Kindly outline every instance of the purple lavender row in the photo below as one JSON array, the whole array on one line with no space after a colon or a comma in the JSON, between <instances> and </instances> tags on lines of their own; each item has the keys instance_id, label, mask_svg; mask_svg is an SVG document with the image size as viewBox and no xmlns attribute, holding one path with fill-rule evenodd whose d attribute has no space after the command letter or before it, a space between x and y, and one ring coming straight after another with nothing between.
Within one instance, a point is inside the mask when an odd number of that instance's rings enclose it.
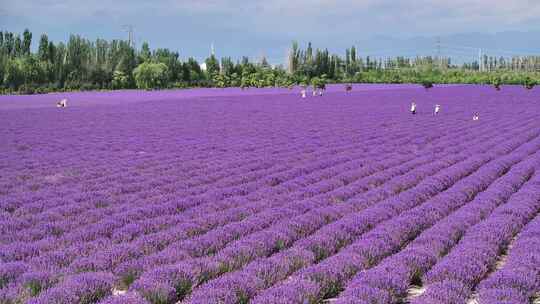
<instances>
[{"instance_id":1,"label":"purple lavender row","mask_svg":"<svg viewBox=\"0 0 540 304\"><path fill-rule=\"evenodd\" d=\"M533 175L535 166L539 165L540 153L535 155L516 165L507 173L490 186L487 190L478 194L473 201L462 207L421 234L402 251L385 259L382 263L371 269L362 272L355 277L340 296L337 303L357 303L375 301L379 303L395 303L405 298L408 288L414 281L418 281L423 274L435 264L437 260L454 246L467 229L489 215L494 209L503 204ZM530 152L534 153L540 146L534 147L529 151L524 151L525 156Z\"/></svg>"},{"instance_id":2,"label":"purple lavender row","mask_svg":"<svg viewBox=\"0 0 540 304\"><path fill-rule=\"evenodd\" d=\"M168 212L174 212L179 209L179 208L184 209L189 205L185 204L187 203L190 205L195 205L199 203L198 207L200 208L200 202L197 200L193 200L195 201L189 202L181 201L182 206L177 203L174 203L173 207L167 209L172 210ZM130 221L132 219L128 216L123 215L122 217L119 217L115 219L113 217L114 223L112 224L116 226L110 228L117 228L118 226ZM163 209L159 209L155 208L157 209L155 213L153 214L159 214L159 212L163 212ZM73 242L78 241L81 239L79 238L74 238ZM61 244L54 244L56 245L51 247L56 247ZM99 229L100 226L97 223L96 226ZM192 216L193 215L188 215L188 217ZM145 214L146 216L149 214Z\"/></svg>"},{"instance_id":3,"label":"purple lavender row","mask_svg":"<svg viewBox=\"0 0 540 304\"><path fill-rule=\"evenodd\" d=\"M199 233L201 233L215 226L220 223L228 223L222 221L225 219L241 219L249 215L245 212L251 213L261 211L263 207L272 207L272 204L262 201L256 205L252 204L248 206L244 210L237 208L232 208L225 213L220 213L216 214L215 220L210 220L204 217L200 217L200 220L194 221L192 225L187 225L187 227L190 227L192 232L189 234L193 235L195 228L193 224L199 225L201 227ZM191 216L199 215L197 214L193 214L186 217L178 218L177 223L185 226L188 222L185 221ZM393 161L388 163L396 164L399 162ZM173 229L178 232L178 227L174 227ZM171 233L168 231L164 231L164 233ZM211 224L217 221L220 221L215 224ZM178 239L177 236L173 238ZM275 203L273 207L276 207ZM203 214L204 214L204 212L200 212Z\"/></svg>"},{"instance_id":4,"label":"purple lavender row","mask_svg":"<svg viewBox=\"0 0 540 304\"><path fill-rule=\"evenodd\" d=\"M392 181L385 184L386 187L388 184L388 189L383 192L378 194L381 195L386 192L393 192L388 190L392 188L392 187L396 187L395 191L400 192L398 191L403 190L407 188L405 185L407 181L405 177L404 177L402 181L395 180L393 185ZM325 237L324 233L325 229L324 230L323 228L322 233L320 233L313 238L315 241L321 241L320 239L321 237L326 240L328 244L329 240L330 239L326 238ZM367 196L363 196L363 199L357 199L360 201L369 201L370 195L365 195ZM431 172L434 173L439 170L443 168L439 166L440 167L432 166L435 171ZM316 245L312 245L315 246L311 249L314 251L320 249L320 246L318 249ZM411 183L414 179L408 182L412 185L408 185L411 186L415 183ZM202 290L200 294L204 294L206 290ZM423 170L420 169L427 169L425 168L419 168L419 173ZM309 242L304 242L306 246L308 246ZM416 176L416 178L420 178L421 179L421 174L419 174L420 176ZM332 224L325 227L326 228L333 225L334 224ZM377 197L377 195L375 195L371 197ZM319 245L322 246L323 244ZM369 194L372 192L368 193Z\"/></svg>"},{"instance_id":5,"label":"purple lavender row","mask_svg":"<svg viewBox=\"0 0 540 304\"><path fill-rule=\"evenodd\" d=\"M373 171L372 172L373 174Z\"/></svg>"},{"instance_id":6,"label":"purple lavender row","mask_svg":"<svg viewBox=\"0 0 540 304\"><path fill-rule=\"evenodd\" d=\"M223 281L229 279L233 279L234 281L234 278L231 278L228 277L223 280L218 279L217 282L213 282L213 283L208 285L209 289L207 290L203 289L200 293L202 295L206 293L203 291L209 291L213 287ZM289 251L290 252L292 252L293 256L298 250L302 251L303 250L304 252L308 252L310 251L306 249L301 247L302 246L297 246L301 249L296 248L292 248L294 249ZM438 164L439 167L433 166L435 170L440 170L441 168L440 169L441 164ZM312 238L314 242L317 242L318 240L316 235L314 238ZM234 275L237 275L241 277L244 274L240 274L237 273L232 275L232 277L234 277ZM217 294L215 291L215 287L214 289L214 295L218 295ZM208 297L207 293L205 296L201 296L204 298L204 297ZM223 289L220 289L220 292L223 292ZM308 243L304 245L308 245L310 243ZM309 253L312 255L313 255L313 253ZM294 260L292 257L291 260ZM280 256L284 256L282 255L280 254ZM285 255L284 255L285 257L287 256ZM345 227L340 227L343 228Z\"/></svg>"},{"instance_id":7,"label":"purple lavender row","mask_svg":"<svg viewBox=\"0 0 540 304\"><path fill-rule=\"evenodd\" d=\"M499 303L503 301L506 303L530 303L532 298L540 291L540 218L538 214L535 219L525 226L510 250L506 262L502 268L493 273L479 284L477 290L479 297L479 303ZM540 182L537 182L536 187L540 189Z\"/></svg>"},{"instance_id":8,"label":"purple lavender row","mask_svg":"<svg viewBox=\"0 0 540 304\"><path fill-rule=\"evenodd\" d=\"M237 175L233 171L229 172L222 172L219 174L223 177L231 177L235 178L233 177ZM265 177L271 174L273 172L268 172L266 169L264 172L263 170L263 175L260 175L260 177ZM111 181L107 180L105 181L100 181L97 183L101 184L104 184L109 185ZM22 227L18 225L10 229L16 229L20 232ZM33 221L27 223L26 226L31 227L29 226L34 225L37 223ZM28 235L27 231L22 230L21 236ZM14 239L20 239L20 235L13 235ZM49 223L51 218L49 216L44 219ZM286 168L285 166L280 166L279 170L282 170ZM156 186L150 183L150 188L154 188ZM249 170L251 171L259 169L255 167L251 169ZM3 231L6 233L10 232L10 234L8 235L12 235L11 231ZM125 210L125 208L123 209L117 208L117 210ZM140 188L149 188L144 186ZM257 166L261 165L259 160L259 164ZM297 170L301 173L303 171ZM49 210L49 212L50 212L54 210ZM69 219L65 219L66 222ZM78 208L80 211L80 206ZM7 227L5 228L9 228L11 227ZM253 167L253 165L250 166Z\"/></svg>"},{"instance_id":9,"label":"purple lavender row","mask_svg":"<svg viewBox=\"0 0 540 304\"><path fill-rule=\"evenodd\" d=\"M163 291L159 285L156 286L152 281L156 280L156 278L159 283L161 277L164 276L171 267L165 267L151 272L147 278L142 278L143 281L139 280L139 281L135 283L137 288L149 298L155 301L160 301L156 299L162 298L166 299L170 297L174 297L174 295L167 293L163 294ZM253 260L253 257L245 256L243 257L248 261L240 261L240 264L233 264L233 269L235 269L242 265L246 264L249 260ZM238 255L238 251L233 247L234 250L228 259L234 258ZM333 209L337 210L342 207L338 205L338 207L333 207L327 208L329 211ZM263 232L263 236L265 235L272 236L267 234L267 231ZM172 267L172 268L177 270L177 265ZM349 207L344 211L350 212ZM169 289L170 291L173 285L169 285ZM249 249L249 246L246 246L246 249ZM196 277L192 279L197 280ZM218 253L218 258L220 256ZM174 280L169 281L174 282ZM173 284L175 283L168 283Z\"/></svg>"},{"instance_id":10,"label":"purple lavender row","mask_svg":"<svg viewBox=\"0 0 540 304\"><path fill-rule=\"evenodd\" d=\"M191 186L193 186L192 184ZM294 155L294 154L293 153L293 155ZM260 161L259 162L260 164Z\"/></svg>"},{"instance_id":11,"label":"purple lavender row","mask_svg":"<svg viewBox=\"0 0 540 304\"><path fill-rule=\"evenodd\" d=\"M140 243L139 248L131 246L120 246L112 251L106 251L95 257L97 258L101 257L102 258L100 263L105 263L106 266L108 262L104 262L111 259L121 259L121 257L128 257L133 254L136 256L140 256L141 254L145 254L145 251L148 251L148 247L153 245L160 246L159 243L154 242L144 243ZM187 224L187 225L178 226L176 231L184 235L189 234L195 228L192 223L191 225ZM232 212L228 218L216 217L216 221L231 219L232 216L239 216L241 219L245 214L245 210L244 213L236 214ZM42 265L42 267L49 267L54 264L57 264L52 260L43 260L37 265ZM65 263L66 259L60 258L58 262ZM74 256L78 253L77 252L73 252ZM209 225L201 226L202 228L206 227ZM202 220L200 225L204 224ZM161 239L156 240L161 242ZM65 258L65 255L60 256ZM140 246L145 245L144 248ZM53 254L52 258L55 258ZM107 258L104 261L103 258Z\"/></svg>"},{"instance_id":12,"label":"purple lavender row","mask_svg":"<svg viewBox=\"0 0 540 304\"><path fill-rule=\"evenodd\" d=\"M511 152L524 142L530 140L531 136L523 136L513 140L513 146L500 147L491 151L481 158L474 159L467 164L459 164L426 181L424 188L435 188L437 192L444 191L429 200L415 207L414 201L426 190L411 193L412 197L407 199L398 195L391 205L391 209L405 211L410 208L414 208L401 215L378 226L339 253L317 264L304 269L290 278L286 281L267 290L254 299L253 303L278 303L283 300L282 295L288 295L286 300L292 303L301 303L307 299L316 301L333 296L339 292L344 284L359 271L375 264L386 256L393 253L412 237L428 227L431 220L447 210L465 203L472 198L476 191L490 184L497 176L493 171L502 172L502 164L496 162L492 165L481 167L498 155ZM388 208L381 212L389 212Z\"/></svg>"},{"instance_id":13,"label":"purple lavender row","mask_svg":"<svg viewBox=\"0 0 540 304\"><path fill-rule=\"evenodd\" d=\"M108 176L110 177L106 177L106 179L98 181L103 183L110 182L111 182L110 178L115 176ZM207 173L207 174L211 172L206 172L202 171L201 174ZM120 176L118 176L114 179L119 179L118 177ZM240 159L238 159L238 162L240 162ZM112 162L110 165L114 165ZM113 168L114 168L114 166L110 166ZM252 164L251 165L252 167Z\"/></svg>"},{"instance_id":14,"label":"purple lavender row","mask_svg":"<svg viewBox=\"0 0 540 304\"><path fill-rule=\"evenodd\" d=\"M540 195L538 191L538 184L540 180L540 175L535 174L527 185L521 188L519 192L512 196L509 202L496 209L487 219L469 229L456 247L430 270L423 278L427 291L413 301L413 303L429 303L436 300L442 303L464 303L471 297L475 287L490 271L494 266L501 251L509 244L512 239L540 210Z\"/></svg>"},{"instance_id":15,"label":"purple lavender row","mask_svg":"<svg viewBox=\"0 0 540 304\"><path fill-rule=\"evenodd\" d=\"M128 249L127 248L123 248L121 247L117 249L120 249L116 251L120 254L122 254L122 250L124 249ZM132 251L130 251L126 250L126 253L129 254L130 252L134 252Z\"/></svg>"},{"instance_id":16,"label":"purple lavender row","mask_svg":"<svg viewBox=\"0 0 540 304\"><path fill-rule=\"evenodd\" d=\"M190 227L188 224L187 226L183 226L183 227L190 228ZM221 219L219 217L218 216L217 220ZM204 221L202 221L201 224L202 225ZM125 251L128 252L133 252L131 251ZM234 214L231 214L232 217ZM241 213L240 216L243 216ZM118 248L121 249L122 249L122 247ZM48 263L44 263L45 265ZM181 230L176 230L179 231ZM236 211L238 211L237 209Z\"/></svg>"},{"instance_id":17,"label":"purple lavender row","mask_svg":"<svg viewBox=\"0 0 540 304\"><path fill-rule=\"evenodd\" d=\"M197 303L197 299L208 298L208 292L212 291L216 301L233 291L221 286L229 286L240 277L250 277L256 274L265 277L263 285L258 285L259 280L247 280L236 284L238 289L241 283L244 290L252 289L253 290L267 288L290 273L297 270L297 266L285 267L287 263L294 263L297 255L301 253L308 257L308 263L304 262L300 264L303 267L316 262L334 253L351 242L362 230L356 224L366 218L361 211L390 195L396 195L413 187L424 178L464 159L464 157L447 155L448 159L444 161L435 161L419 167L407 174L396 178L384 184L383 192L378 195L369 195L378 191L370 191L350 201L356 213L349 214L337 221L325 226L309 237L299 240L292 248L266 259L259 259L247 265L245 269L219 278L204 285L194 291L191 300ZM274 275L261 274L261 271L278 271ZM269 269L272 265L276 266L274 270ZM280 264L280 260L284 260L288 262ZM371 222L375 225L376 219Z\"/></svg>"},{"instance_id":18,"label":"purple lavender row","mask_svg":"<svg viewBox=\"0 0 540 304\"><path fill-rule=\"evenodd\" d=\"M191 214L204 213L212 211L218 206L218 208L223 208L229 206L224 201L224 199L230 199L229 195L217 199L207 196L198 198L190 199L188 203L184 209L189 206L196 206L196 209L192 210ZM238 193L230 193L236 195L242 195L247 194L255 190L254 188L260 188L268 185L272 181L266 178L253 184L244 184L239 187L230 188ZM171 226L177 223L179 218L183 216L186 217L191 217L187 211L180 215L173 210L167 212L171 215ZM122 241L123 238L128 237L129 239L129 235L123 236L123 232L121 228L116 230L117 235L112 237L117 242ZM332 165L338 165L335 161L328 164L317 164L317 169L319 170L327 168ZM345 161L352 161L351 156L348 156ZM213 201L221 202L220 204L212 203L210 206L209 203ZM202 206L207 206L207 211L203 211ZM130 218L128 223L134 224L132 219ZM153 213L154 218L158 213ZM153 212L149 208L147 212ZM141 219L139 214L137 219ZM271 174L269 178L273 178ZM199 212L201 208L203 212ZM148 222L150 219L146 219Z\"/></svg>"},{"instance_id":19,"label":"purple lavender row","mask_svg":"<svg viewBox=\"0 0 540 304\"><path fill-rule=\"evenodd\" d=\"M0 289L0 301L3 303L49 304L71 304L75 303L86 304L95 303L106 296L111 295L114 278L111 274L103 273L86 273L68 277L58 286L43 291L40 298L37 298L16 302L9 300L15 295L11 294L17 289ZM31 276L27 276L23 275L21 279L24 283L27 289L28 297L35 293L39 293L41 289L47 287L43 285L43 278L35 275ZM20 262L12 262L15 264Z\"/></svg>"},{"instance_id":20,"label":"purple lavender row","mask_svg":"<svg viewBox=\"0 0 540 304\"><path fill-rule=\"evenodd\" d=\"M394 225L404 223L408 218L400 218L391 221L378 227L340 254L327 260L319 265L305 269L288 281L263 293L255 299L254 303L279 303L278 294L285 292L292 292L291 297L288 299L294 303L301 303L304 299L309 298L313 301L318 301L324 298L333 297L340 291L345 281L357 271L363 268L369 267L377 262L380 258L392 253L400 246L409 235L403 233L408 233L411 231L403 231L402 234L396 229L390 229L387 225ZM413 212L420 209L433 208L428 202L427 205L414 209ZM374 242L374 247L366 246L367 242ZM397 234L395 237L385 236L385 234ZM306 289L301 289L303 285Z\"/></svg>"},{"instance_id":21,"label":"purple lavender row","mask_svg":"<svg viewBox=\"0 0 540 304\"><path fill-rule=\"evenodd\" d=\"M207 249L199 248L202 245L207 247L209 243L214 249L213 251L225 245L228 238L230 238L230 232L224 231L217 231L220 234L204 236L208 241L201 242L199 241L191 242L193 241L182 242L177 245L173 245L168 251L161 252L159 256L168 256L173 257L174 255L183 256L178 254L180 253L192 252L188 256L200 256L208 254ZM381 172L371 178L363 179L365 184L369 183L369 180L379 179L382 178L389 179L397 175L402 174L422 163L428 162L432 158L428 158L425 160L417 160L412 163L408 162L393 169ZM322 198L315 200L311 199L300 203L296 203L290 206L298 215L304 213L314 208L319 208L333 203L326 198ZM258 229L261 225L259 220L249 219L246 223L239 223L241 228L252 230L245 224L253 222L253 227ZM151 256L146 259L153 262L149 265L159 265L158 260ZM350 210L348 206L340 206L340 209L346 208L346 211ZM309 218L308 214L297 218L296 220L300 220L303 216ZM277 227L281 227L283 225L278 223ZM175 261L173 260L169 260L169 264ZM286 219L285 222L290 222L290 219ZM232 226L231 226L231 229L239 229ZM364 188L358 188L362 192ZM224 245L216 247L220 243ZM188 248L194 246L192 250ZM185 247L186 244L190 247ZM352 187L350 184L348 187ZM312 212L318 212L317 210ZM234 247L230 245L229 247Z\"/></svg>"}]
</instances>

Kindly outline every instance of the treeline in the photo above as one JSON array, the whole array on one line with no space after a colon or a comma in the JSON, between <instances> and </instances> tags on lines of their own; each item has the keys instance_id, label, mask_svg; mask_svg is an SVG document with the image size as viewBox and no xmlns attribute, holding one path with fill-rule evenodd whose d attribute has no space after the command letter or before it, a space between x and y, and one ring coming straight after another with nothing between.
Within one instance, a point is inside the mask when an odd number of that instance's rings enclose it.
<instances>
[{"instance_id":1,"label":"treeline","mask_svg":"<svg viewBox=\"0 0 540 304\"><path fill-rule=\"evenodd\" d=\"M181 60L178 52L163 48L151 50L147 43L143 43L140 49L135 49L128 41L120 40L107 41L102 39L91 41L77 35L71 35L67 43L50 41L45 33L39 37L37 52L31 52L33 34L26 30L21 34L0 31L0 93L40 93L71 90L129 89L133 88L148 89L197 87L271 87L276 86L285 87L297 84L305 85L327 83L348 83L355 82L378 83L485 83L514 84L537 83L540 78L540 57L514 58L510 60L484 56L483 61L468 63L458 66L452 64L449 58L424 57L409 58L401 57L381 59L359 56L355 47L346 50L344 56L332 54L326 49L314 49L310 42L304 50L293 42L286 66L271 66L264 57L258 62L251 62L246 56L236 62L231 57L217 58L213 53L206 59L203 66L193 58Z\"/></svg>"}]
</instances>

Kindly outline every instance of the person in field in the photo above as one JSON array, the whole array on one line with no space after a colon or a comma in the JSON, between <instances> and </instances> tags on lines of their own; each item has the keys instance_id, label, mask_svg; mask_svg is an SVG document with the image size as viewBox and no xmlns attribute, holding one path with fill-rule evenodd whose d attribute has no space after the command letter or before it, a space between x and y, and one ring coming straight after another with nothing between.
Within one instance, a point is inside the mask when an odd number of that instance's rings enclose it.
<instances>
[{"instance_id":1,"label":"person in field","mask_svg":"<svg viewBox=\"0 0 540 304\"><path fill-rule=\"evenodd\" d=\"M410 108L411 114L415 115L417 111L417 106L415 102L413 101L411 104L411 110Z\"/></svg>"},{"instance_id":2,"label":"person in field","mask_svg":"<svg viewBox=\"0 0 540 304\"><path fill-rule=\"evenodd\" d=\"M475 113L474 113L473 117L473 121L478 121L479 119L479 113L477 112Z\"/></svg>"},{"instance_id":3,"label":"person in field","mask_svg":"<svg viewBox=\"0 0 540 304\"><path fill-rule=\"evenodd\" d=\"M438 104L436 104L435 107L434 111L434 115L438 115L440 111L441 106Z\"/></svg>"},{"instance_id":4,"label":"person in field","mask_svg":"<svg viewBox=\"0 0 540 304\"><path fill-rule=\"evenodd\" d=\"M318 95L321 96L322 96L324 91L326 90L326 86L325 83L320 83L318 87Z\"/></svg>"},{"instance_id":5,"label":"person in field","mask_svg":"<svg viewBox=\"0 0 540 304\"><path fill-rule=\"evenodd\" d=\"M67 99L65 98L63 99L58 102L57 103L57 107L61 107L62 108L67 107Z\"/></svg>"},{"instance_id":6,"label":"person in field","mask_svg":"<svg viewBox=\"0 0 540 304\"><path fill-rule=\"evenodd\" d=\"M306 91L307 90L303 89L301 91L301 96L302 98L306 98Z\"/></svg>"}]
</instances>

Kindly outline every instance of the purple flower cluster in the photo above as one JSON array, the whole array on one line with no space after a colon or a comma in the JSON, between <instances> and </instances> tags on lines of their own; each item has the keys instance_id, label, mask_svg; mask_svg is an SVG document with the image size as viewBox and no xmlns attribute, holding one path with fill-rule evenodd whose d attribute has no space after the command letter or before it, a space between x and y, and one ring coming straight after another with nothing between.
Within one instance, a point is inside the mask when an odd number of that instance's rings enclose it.
<instances>
[{"instance_id":1,"label":"purple flower cluster","mask_svg":"<svg viewBox=\"0 0 540 304\"><path fill-rule=\"evenodd\" d=\"M65 278L61 283L39 294L40 295L28 301L28 304L46 304L51 303L66 304L75 303L86 304L95 303L107 296L111 294L114 278L111 274L103 273L85 273Z\"/></svg>"},{"instance_id":2,"label":"purple flower cluster","mask_svg":"<svg viewBox=\"0 0 540 304\"><path fill-rule=\"evenodd\" d=\"M412 197L405 199L405 195L396 195L397 200L388 205L382 202L374 207L382 207L387 212L392 209L404 208L404 213L380 224L340 252L318 264L305 268L295 276L318 284L318 299L336 296L343 287L343 284L358 271L368 268L376 264L383 258L397 251L411 239L454 210L468 203L479 192L487 188L493 181L506 172L509 166L519 160L515 157L488 162L492 157L481 159L471 159L466 163L453 166L454 170L444 170L445 174L440 174L426 179L426 184L436 193L442 192L424 203L417 198ZM277 285L265 291L255 299L254 303L273 303L271 299L281 293L295 293L300 294L304 292L294 280ZM531 139L531 134L526 134L520 139L516 139L513 144L490 151L494 158L499 154L505 154L510 153L522 144ZM423 190L419 193L430 193L422 187L417 187ZM407 206L412 202L416 202L417 206ZM433 183L430 179L438 181L438 185Z\"/></svg>"},{"instance_id":3,"label":"purple flower cluster","mask_svg":"<svg viewBox=\"0 0 540 304\"><path fill-rule=\"evenodd\" d=\"M434 174L449 165L456 162L462 158L458 156L453 161L453 157L449 155L450 159L444 162L429 163L430 157L423 161L420 157L419 162L411 166L411 163L404 166L400 166L396 168L395 173L391 170L387 173L396 174L402 174L410 170L415 167L417 167L413 172L409 173L402 177L395 178L386 183L384 189L376 188L363 194L362 198L352 199L350 201L357 211L362 209L376 202L373 198L380 197L379 200L384 198L383 193L392 193L391 189L393 188L398 192L406 187L407 183L410 188L427 175ZM319 231L316 235L301 240L293 249L294 250L297 248L305 252L311 252L310 255L317 255L316 248L321 248L326 244L333 242L337 245L340 241L332 237L332 233L338 225L347 225L352 227L347 230L350 232L354 231L354 227L358 219L353 217L349 217L336 223L325 226L323 230ZM254 286L248 286L245 284L252 285L257 281L243 280L237 280L234 276L241 277L247 273L234 273L232 277L225 276L221 279L211 282L201 289L195 292L192 301L196 301L197 295L200 294L199 299L208 300L208 292L212 289L216 302L225 296L218 293L218 289L226 293L231 293L231 288L217 288L216 285L224 284L226 286L228 280L236 281L236 285L241 284L237 282L242 282L244 288L253 290L258 289ZM329 211L336 210L340 210L344 207L339 205L337 206L331 206L327 208ZM226 270L233 270L239 266L232 265L233 267L228 266ZM371 196L369 195L380 191L380 196ZM234 251L233 257L243 256ZM293 222L296 226L301 220L296 219ZM418 167L422 162L425 163L428 161L427 165ZM202 273L206 274L213 271L207 270ZM253 267L258 268L258 260ZM283 229L282 225L278 225L278 229ZM287 232L286 234L290 235L295 232ZM150 281L156 281L156 278L151 278ZM264 237L269 237L265 233ZM249 271L251 265L247 267ZM350 209L344 210L350 212ZM308 218L309 222L313 220ZM317 259L322 257L314 257ZM231 298L236 296L228 296ZM217 272L222 274L222 271ZM329 232L329 238L327 235Z\"/></svg>"},{"instance_id":4,"label":"purple flower cluster","mask_svg":"<svg viewBox=\"0 0 540 304\"><path fill-rule=\"evenodd\" d=\"M358 222L367 218L361 211L381 200L385 197L384 193L395 194L413 187L425 177L435 173L461 159L459 156L454 157L449 155L449 162L434 162L421 165L405 174L394 178L385 183L385 187L374 189L365 193L362 196L349 200L354 208L351 213L340 219L319 229L313 234L296 242L290 249L266 259L259 259L246 266L245 270L232 274L232 277L236 276L240 277L254 275L262 279L266 283L261 287L267 287L276 282L283 279L289 274L299 269L296 263L295 258L299 252L308 257L302 263L303 267L308 262L312 264L336 252L342 247L348 244L366 228L359 227ZM204 286L194 292L193 300L198 297L205 298L207 291L211 289L216 290L215 284L225 284L229 277L224 275L223 277ZM383 213L372 219L372 226L389 214ZM256 280L248 281L243 284L254 284ZM269 272L259 273L261 268L265 269ZM379 196L369 195L380 191ZM222 292L231 292L225 288Z\"/></svg>"},{"instance_id":5,"label":"purple flower cluster","mask_svg":"<svg viewBox=\"0 0 540 304\"><path fill-rule=\"evenodd\" d=\"M407 288L423 280L427 291L415 301L430 303L438 291L446 290L450 302L468 298L474 293L486 301L526 299L538 291L535 273L537 257L525 248L534 248L535 227L524 230L515 242L510 242L537 213L532 185L537 185L539 134L536 93L512 87L497 93L483 86L441 86L427 92L417 86L360 85L347 95L340 86L330 87L324 97L301 100L297 90L265 89L258 90L220 89L146 92L71 93L36 96L0 96L0 303L166 304L179 303L316 303L336 296L341 303L369 302L390 303L404 300ZM474 255L466 247L475 245L485 253L472 264L460 260ZM493 272L494 263L511 244L507 262L499 271ZM60 110L53 105L59 97L69 97L69 107ZM418 105L418 115L412 117L406 109L413 98ZM433 103L443 104L443 112L435 118L431 113ZM481 109L481 120L473 122L470 114Z\"/></svg>"},{"instance_id":6,"label":"purple flower cluster","mask_svg":"<svg viewBox=\"0 0 540 304\"><path fill-rule=\"evenodd\" d=\"M538 215L521 232L508 253L508 257L502 268L493 273L479 284L478 289L479 299L481 303L494 303L504 301L507 303L522 303L527 302L536 294L540 291L540 250L540 218ZM535 186L538 188L540 185L538 179Z\"/></svg>"},{"instance_id":7,"label":"purple flower cluster","mask_svg":"<svg viewBox=\"0 0 540 304\"><path fill-rule=\"evenodd\" d=\"M477 223L487 216L498 206L505 203L523 184L527 182L534 172L534 168L540 166L540 153L536 153L533 157L525 158L531 153L538 151L540 141L527 146L522 146L522 156L526 159L518 164L513 166L511 170L493 183L488 189L476 195L475 199L422 233L403 250L383 260L379 265L361 273L349 283L346 290L341 294L337 303L347 303L357 301L371 301L379 297L379 303L393 303L401 300L406 297L407 290L414 282L418 282L421 276L435 264L440 257L450 250L468 228ZM369 292L376 289L376 293Z\"/></svg>"},{"instance_id":8,"label":"purple flower cluster","mask_svg":"<svg viewBox=\"0 0 540 304\"><path fill-rule=\"evenodd\" d=\"M458 303L466 301L472 295L472 291L495 266L503 250L508 247L514 237L540 210L540 194L537 189L540 181L540 174L535 174L518 192L513 195L507 203L497 208L489 217L470 228L454 248L424 276L423 280L427 287L427 291L418 298L418 302L424 303L426 299L454 293L447 287L453 285L462 285L463 292L450 298L444 303ZM532 268L525 272L524 280L536 277ZM492 293L491 296L495 297L497 293ZM533 287L536 279L532 279ZM506 291L498 291L501 295ZM516 292L507 291L512 295ZM444 281L446 284L436 284ZM448 285L449 281L453 284Z\"/></svg>"}]
</instances>

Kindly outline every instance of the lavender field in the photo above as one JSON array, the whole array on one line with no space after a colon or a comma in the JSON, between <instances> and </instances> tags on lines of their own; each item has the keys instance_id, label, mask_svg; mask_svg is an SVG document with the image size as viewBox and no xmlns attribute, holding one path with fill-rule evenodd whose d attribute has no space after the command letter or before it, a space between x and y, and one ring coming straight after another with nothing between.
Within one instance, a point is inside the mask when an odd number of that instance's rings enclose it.
<instances>
[{"instance_id":1,"label":"lavender field","mask_svg":"<svg viewBox=\"0 0 540 304\"><path fill-rule=\"evenodd\" d=\"M331 86L323 97L300 98L299 89L207 89L148 92L133 91L56 94L29 96L0 96L0 303L5 304L114 304L166 304L181 303L263 304L442 303L532 303L540 297L540 89L527 90L518 86L504 86L500 92L488 86L437 86L429 91L414 85L357 85L349 94L339 85ZM68 96L68 108L55 108L56 100ZM409 114L410 101L418 103L418 115ZM443 106L438 117L432 114L434 104ZM474 112L481 114L478 121L471 120Z\"/></svg>"}]
</instances>

